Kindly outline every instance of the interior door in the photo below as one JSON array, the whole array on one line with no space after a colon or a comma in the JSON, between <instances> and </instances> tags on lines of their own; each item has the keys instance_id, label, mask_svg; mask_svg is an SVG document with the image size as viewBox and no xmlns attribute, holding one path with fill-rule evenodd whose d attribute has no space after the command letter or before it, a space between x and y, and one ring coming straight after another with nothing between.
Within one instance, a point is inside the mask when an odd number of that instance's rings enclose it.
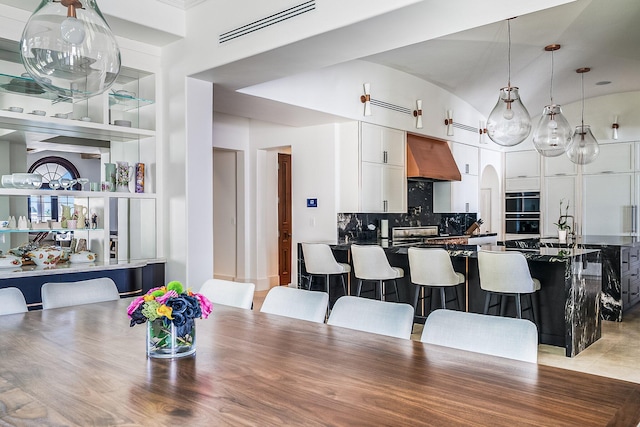
<instances>
[{"instance_id":1,"label":"interior door","mask_svg":"<svg viewBox=\"0 0 640 427\"><path fill-rule=\"evenodd\" d=\"M291 284L291 262L292 258L291 227L291 155L280 153L278 155L278 237L279 267L279 285L286 285Z\"/></svg>"}]
</instances>

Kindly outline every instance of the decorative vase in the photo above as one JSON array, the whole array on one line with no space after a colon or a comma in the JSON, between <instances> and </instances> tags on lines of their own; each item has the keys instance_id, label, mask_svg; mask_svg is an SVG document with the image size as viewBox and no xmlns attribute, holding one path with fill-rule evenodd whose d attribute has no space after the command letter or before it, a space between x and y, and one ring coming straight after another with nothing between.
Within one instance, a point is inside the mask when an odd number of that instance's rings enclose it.
<instances>
[{"instance_id":1,"label":"decorative vase","mask_svg":"<svg viewBox=\"0 0 640 427\"><path fill-rule=\"evenodd\" d=\"M559 228L558 233L559 242L566 242L567 234L567 230L560 230Z\"/></svg>"},{"instance_id":2,"label":"decorative vase","mask_svg":"<svg viewBox=\"0 0 640 427\"><path fill-rule=\"evenodd\" d=\"M177 358L187 356L194 354L196 350L195 321L192 319L188 320L184 326L176 327L173 322L165 323L162 318L147 322L147 353L148 357L159 358Z\"/></svg>"},{"instance_id":3,"label":"decorative vase","mask_svg":"<svg viewBox=\"0 0 640 427\"><path fill-rule=\"evenodd\" d=\"M123 192L127 193L130 192L128 184L120 184L116 186L116 192Z\"/></svg>"}]
</instances>

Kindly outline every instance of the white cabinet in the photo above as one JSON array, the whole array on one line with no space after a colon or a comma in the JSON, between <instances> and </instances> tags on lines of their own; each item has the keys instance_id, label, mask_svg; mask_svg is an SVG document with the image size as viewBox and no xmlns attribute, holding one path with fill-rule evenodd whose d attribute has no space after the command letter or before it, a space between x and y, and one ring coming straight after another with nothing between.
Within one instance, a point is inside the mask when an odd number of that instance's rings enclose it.
<instances>
[{"instance_id":1,"label":"white cabinet","mask_svg":"<svg viewBox=\"0 0 640 427\"><path fill-rule=\"evenodd\" d=\"M505 176L507 179L512 178L523 178L540 177L540 155L534 150L529 150L527 151L519 151L507 152L505 155Z\"/></svg>"},{"instance_id":2,"label":"white cabinet","mask_svg":"<svg viewBox=\"0 0 640 427\"><path fill-rule=\"evenodd\" d=\"M451 150L454 158L461 174L465 175L479 175L479 149L476 147L458 143L454 143Z\"/></svg>"},{"instance_id":3,"label":"white cabinet","mask_svg":"<svg viewBox=\"0 0 640 427\"><path fill-rule=\"evenodd\" d=\"M457 143L453 143L451 150L461 175L462 181L440 182L434 182L433 209L433 213L473 213L478 212L479 200L479 182L478 177L479 165L479 151L477 147Z\"/></svg>"},{"instance_id":4,"label":"white cabinet","mask_svg":"<svg viewBox=\"0 0 640 427\"><path fill-rule=\"evenodd\" d=\"M560 201L563 201L562 215L564 215L567 203L569 203L569 208L567 214L575 217L576 207L576 176L555 176L545 178L545 185L543 195L544 204L542 222L543 220L543 236L548 236L552 237L557 235L557 227L553 223L557 223L560 216ZM568 224L574 228L574 223L569 219Z\"/></svg>"},{"instance_id":5,"label":"white cabinet","mask_svg":"<svg viewBox=\"0 0 640 427\"><path fill-rule=\"evenodd\" d=\"M629 235L634 231L635 221L633 214L635 210L634 186L635 175L631 173L618 174L584 175L583 197L584 201L583 214L583 235Z\"/></svg>"},{"instance_id":6,"label":"white cabinet","mask_svg":"<svg viewBox=\"0 0 640 427\"><path fill-rule=\"evenodd\" d=\"M340 176L338 191L338 212L378 213L382 212L397 213L407 213L406 145L405 132L366 123L349 122L340 124L339 140L337 146L338 169Z\"/></svg>"},{"instance_id":7,"label":"white cabinet","mask_svg":"<svg viewBox=\"0 0 640 427\"><path fill-rule=\"evenodd\" d=\"M434 182L433 213L474 213L478 212L479 186L478 176L472 175L462 175L462 181L444 182Z\"/></svg>"},{"instance_id":8,"label":"white cabinet","mask_svg":"<svg viewBox=\"0 0 640 427\"><path fill-rule=\"evenodd\" d=\"M577 165L570 160L567 156L563 154L564 155L553 157L543 157L545 176L557 176L572 175L576 175L577 171Z\"/></svg>"},{"instance_id":9,"label":"white cabinet","mask_svg":"<svg viewBox=\"0 0 640 427\"><path fill-rule=\"evenodd\" d=\"M403 131L365 123L361 123L361 161L375 163L386 164L404 167L406 160L405 135Z\"/></svg>"},{"instance_id":10,"label":"white cabinet","mask_svg":"<svg viewBox=\"0 0 640 427\"><path fill-rule=\"evenodd\" d=\"M621 173L632 172L634 169L634 158L633 151L634 145L631 143L612 143L610 144L601 144L598 157L591 163L583 166L583 174L614 173Z\"/></svg>"}]
</instances>

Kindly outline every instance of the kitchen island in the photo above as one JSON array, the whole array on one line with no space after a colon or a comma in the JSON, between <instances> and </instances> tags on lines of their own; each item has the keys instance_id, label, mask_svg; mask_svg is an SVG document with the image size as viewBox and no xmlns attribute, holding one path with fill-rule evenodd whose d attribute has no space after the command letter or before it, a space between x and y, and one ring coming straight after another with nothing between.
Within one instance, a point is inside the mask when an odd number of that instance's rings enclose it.
<instances>
[{"instance_id":1,"label":"kitchen island","mask_svg":"<svg viewBox=\"0 0 640 427\"><path fill-rule=\"evenodd\" d=\"M538 327L540 343L564 347L566 356L571 357L576 355L601 337L600 301L602 282L602 265L600 261L600 251L595 249L577 249L541 248L539 249L522 251L528 262L532 276L540 280L542 289L534 295L538 300L539 312ZM479 313L483 313L485 294L480 287L477 259L477 250L510 250L502 246L440 245L449 251L455 270L465 274L466 280L465 285L456 287L462 310ZM404 268L405 274L403 279L398 280L398 301L413 304L415 294L420 288L411 284L407 252L408 246L393 247L384 248L388 258L392 266ZM341 262L350 262L350 244L338 244L333 247L337 259ZM416 311L416 322L423 321L432 307L418 307ZM305 274L303 260L300 256L300 287L306 287L307 282ZM332 287L332 296L342 294L336 283ZM514 307L510 306L507 311L507 315L515 315ZM350 286L348 292L355 295L355 286ZM351 283L357 282L352 272ZM415 245L419 247L435 247L431 245ZM395 296L391 294L388 299L393 301Z\"/></svg>"}]
</instances>

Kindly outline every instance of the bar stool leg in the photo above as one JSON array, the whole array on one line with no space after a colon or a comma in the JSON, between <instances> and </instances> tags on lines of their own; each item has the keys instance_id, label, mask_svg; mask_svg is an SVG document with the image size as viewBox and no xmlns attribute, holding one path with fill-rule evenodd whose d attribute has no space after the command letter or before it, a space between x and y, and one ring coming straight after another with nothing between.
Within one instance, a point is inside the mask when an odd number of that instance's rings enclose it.
<instances>
[{"instance_id":1,"label":"bar stool leg","mask_svg":"<svg viewBox=\"0 0 640 427\"><path fill-rule=\"evenodd\" d=\"M484 308L484 312L483 312L485 315L488 314L489 310L490 302L491 298L491 294L490 292L486 292Z\"/></svg>"},{"instance_id":2,"label":"bar stool leg","mask_svg":"<svg viewBox=\"0 0 640 427\"><path fill-rule=\"evenodd\" d=\"M396 298L396 302L400 302L399 299L399 295L398 290L397 283L396 279L393 279L393 283L395 291Z\"/></svg>"},{"instance_id":3,"label":"bar stool leg","mask_svg":"<svg viewBox=\"0 0 640 427\"><path fill-rule=\"evenodd\" d=\"M360 280L359 278L358 283L356 296L360 297L361 293L362 283L363 282L361 278Z\"/></svg>"},{"instance_id":4,"label":"bar stool leg","mask_svg":"<svg viewBox=\"0 0 640 427\"><path fill-rule=\"evenodd\" d=\"M521 319L522 317L522 311L521 294L517 293L519 294L515 294L516 306L516 314L518 319Z\"/></svg>"},{"instance_id":5,"label":"bar stool leg","mask_svg":"<svg viewBox=\"0 0 640 427\"><path fill-rule=\"evenodd\" d=\"M378 283L378 287L380 295L380 299L381 301L385 301L385 289L384 280L380 280ZM376 296L377 298L377 295Z\"/></svg>"},{"instance_id":6,"label":"bar stool leg","mask_svg":"<svg viewBox=\"0 0 640 427\"><path fill-rule=\"evenodd\" d=\"M445 309L446 309L446 298L445 289L444 287L440 287L440 291L442 308Z\"/></svg>"}]
</instances>

